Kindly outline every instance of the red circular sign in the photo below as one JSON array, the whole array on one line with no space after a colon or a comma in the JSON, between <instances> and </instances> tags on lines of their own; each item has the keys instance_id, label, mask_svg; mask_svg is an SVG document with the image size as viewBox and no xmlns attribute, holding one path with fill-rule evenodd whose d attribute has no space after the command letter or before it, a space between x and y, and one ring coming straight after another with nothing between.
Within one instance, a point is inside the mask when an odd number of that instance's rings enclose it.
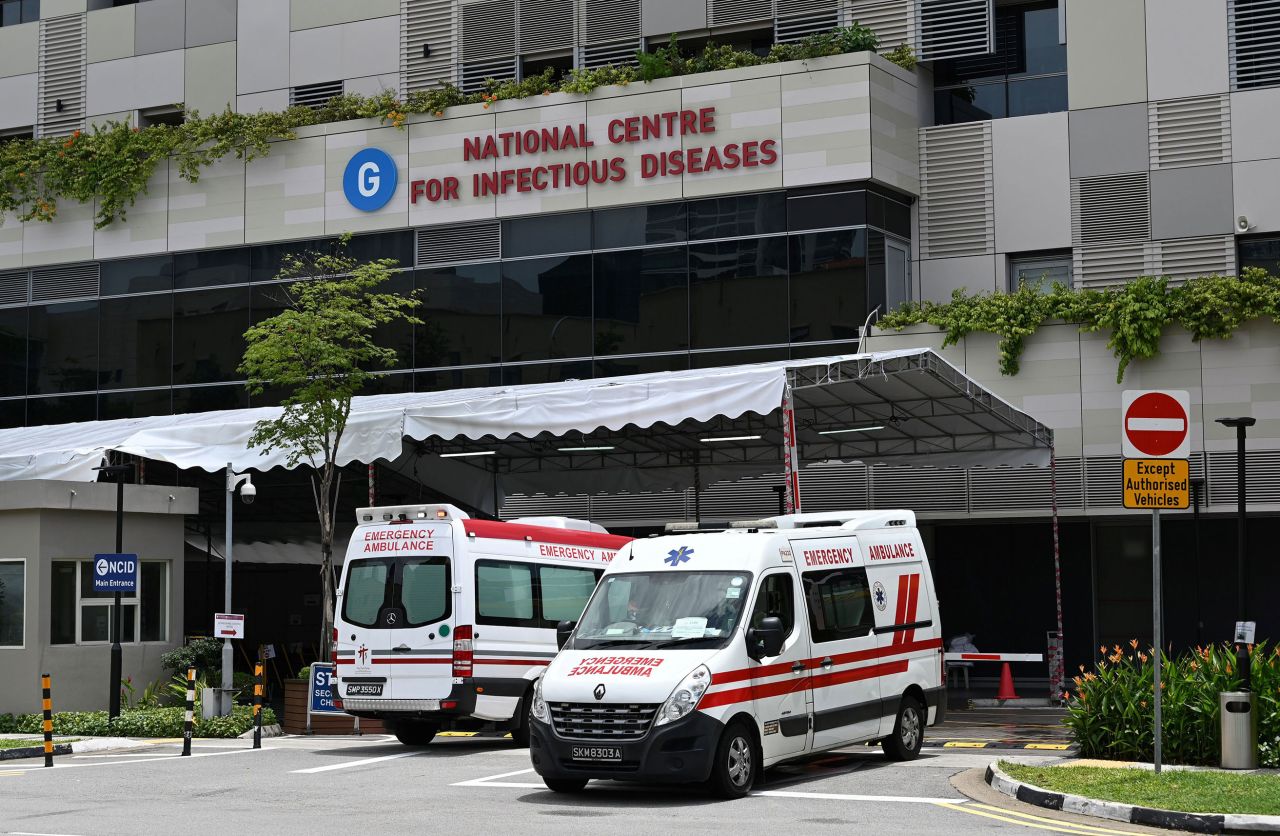
<instances>
[{"instance_id":1,"label":"red circular sign","mask_svg":"<svg viewBox=\"0 0 1280 836\"><path fill-rule=\"evenodd\" d=\"M1182 406L1175 398L1160 392L1151 392L1136 398L1130 405L1124 417L1124 429L1129 442L1143 454L1156 457L1168 455L1182 445L1188 433L1188 416Z\"/></svg>"}]
</instances>

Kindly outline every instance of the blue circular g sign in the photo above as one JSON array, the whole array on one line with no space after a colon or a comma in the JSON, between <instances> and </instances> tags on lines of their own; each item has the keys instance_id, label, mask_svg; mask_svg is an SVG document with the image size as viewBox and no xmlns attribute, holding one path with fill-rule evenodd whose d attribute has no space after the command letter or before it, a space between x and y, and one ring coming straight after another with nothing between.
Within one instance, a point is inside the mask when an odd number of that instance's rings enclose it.
<instances>
[{"instance_id":1,"label":"blue circular g sign","mask_svg":"<svg viewBox=\"0 0 1280 836\"><path fill-rule=\"evenodd\" d=\"M384 207L395 193L398 176L396 164L390 155L376 148L366 148L355 154L348 163L343 175L343 191L350 204L358 210L372 212Z\"/></svg>"}]
</instances>

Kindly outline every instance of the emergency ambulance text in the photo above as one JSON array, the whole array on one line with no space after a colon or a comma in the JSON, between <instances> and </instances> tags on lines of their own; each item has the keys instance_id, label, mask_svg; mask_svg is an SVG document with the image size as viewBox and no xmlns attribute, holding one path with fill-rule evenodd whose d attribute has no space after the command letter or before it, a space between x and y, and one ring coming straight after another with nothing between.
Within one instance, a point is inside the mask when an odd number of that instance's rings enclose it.
<instances>
[{"instance_id":1,"label":"emergency ambulance text","mask_svg":"<svg viewBox=\"0 0 1280 836\"><path fill-rule=\"evenodd\" d=\"M806 565L811 566L819 565L852 564L854 560L854 553L852 548L836 548L834 549L826 549L804 550L802 554Z\"/></svg>"},{"instance_id":2,"label":"emergency ambulance text","mask_svg":"<svg viewBox=\"0 0 1280 836\"><path fill-rule=\"evenodd\" d=\"M867 550L869 560L886 560L917 557L911 543L899 543L897 544L877 544L869 546Z\"/></svg>"},{"instance_id":3,"label":"emergency ambulance text","mask_svg":"<svg viewBox=\"0 0 1280 836\"><path fill-rule=\"evenodd\" d=\"M664 660L660 658L616 656L618 657L594 657L583 659L579 664L569 671L568 676L591 675L608 675L650 677L653 669L659 666Z\"/></svg>"}]
</instances>

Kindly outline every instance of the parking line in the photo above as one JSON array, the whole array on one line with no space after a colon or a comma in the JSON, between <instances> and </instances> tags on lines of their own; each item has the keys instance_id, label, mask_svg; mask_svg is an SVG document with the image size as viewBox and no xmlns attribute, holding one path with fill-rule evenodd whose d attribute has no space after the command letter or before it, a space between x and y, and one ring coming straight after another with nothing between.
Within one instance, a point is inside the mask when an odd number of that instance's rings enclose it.
<instances>
[{"instance_id":1,"label":"parking line","mask_svg":"<svg viewBox=\"0 0 1280 836\"><path fill-rule=\"evenodd\" d=\"M291 771L291 774L314 774L361 766L419 755L421 752L405 752L396 754L340 763L318 767Z\"/></svg>"},{"instance_id":2,"label":"parking line","mask_svg":"<svg viewBox=\"0 0 1280 836\"><path fill-rule=\"evenodd\" d=\"M879 795L846 794L781 790L763 790L750 793L754 796L780 797L848 801L915 803L957 805L966 803L969 799L957 798L945 798Z\"/></svg>"},{"instance_id":3,"label":"parking line","mask_svg":"<svg viewBox=\"0 0 1280 836\"><path fill-rule=\"evenodd\" d=\"M531 773L536 770L529 768L456 783L450 786L477 786L519 788L546 788L543 783L527 783L501 782L497 779Z\"/></svg>"}]
</instances>

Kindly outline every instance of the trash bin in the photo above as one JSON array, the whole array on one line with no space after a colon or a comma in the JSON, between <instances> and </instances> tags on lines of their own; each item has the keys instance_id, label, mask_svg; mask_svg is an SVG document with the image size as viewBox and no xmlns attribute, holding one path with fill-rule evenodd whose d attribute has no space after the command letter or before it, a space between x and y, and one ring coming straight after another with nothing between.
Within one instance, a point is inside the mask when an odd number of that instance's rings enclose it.
<instances>
[{"instance_id":1,"label":"trash bin","mask_svg":"<svg viewBox=\"0 0 1280 836\"><path fill-rule=\"evenodd\" d=\"M1254 769L1258 768L1256 696L1251 692L1220 692L1221 767L1225 769Z\"/></svg>"}]
</instances>

